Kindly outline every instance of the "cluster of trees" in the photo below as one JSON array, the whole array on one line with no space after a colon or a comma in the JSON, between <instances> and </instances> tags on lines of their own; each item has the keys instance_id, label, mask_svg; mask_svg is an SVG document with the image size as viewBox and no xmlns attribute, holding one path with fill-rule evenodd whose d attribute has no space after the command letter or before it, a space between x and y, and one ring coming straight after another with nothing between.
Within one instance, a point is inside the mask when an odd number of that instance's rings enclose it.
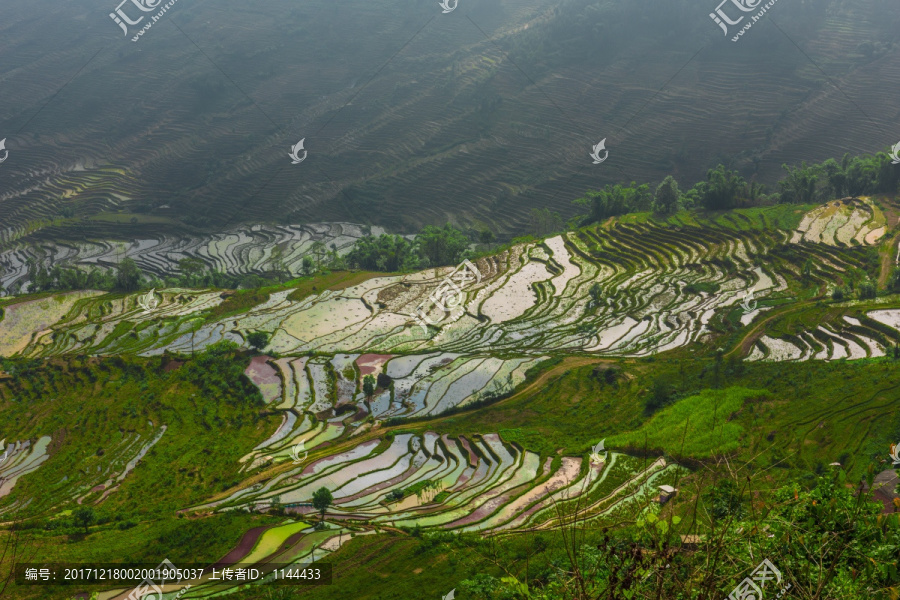
<instances>
[{"instance_id":1,"label":"cluster of trees","mask_svg":"<svg viewBox=\"0 0 900 600\"><path fill-rule=\"evenodd\" d=\"M466 258L471 241L465 233L448 223L443 227L427 226L411 240L398 235L383 234L377 237L371 235L361 238L345 258L351 267L369 270L390 272L415 270L419 269L457 264Z\"/></svg>"},{"instance_id":2,"label":"cluster of trees","mask_svg":"<svg viewBox=\"0 0 900 600\"><path fill-rule=\"evenodd\" d=\"M807 165L805 161L798 167L782 166L786 174L778 183L778 189L768 194L765 186L754 181L747 181L736 171L730 170L721 164L707 172L706 179L696 183L691 189L682 192L673 176L666 177L652 193L649 184L609 185L600 190L591 190L574 202L589 209L582 223L595 222L626 213L652 211L662 215L672 214L681 209L727 210L732 208L779 203L809 204L836 198L882 193L895 193L900 191L900 171L893 165L891 156L882 152L872 155L851 157L848 153L839 161L830 159L820 164Z\"/></svg>"},{"instance_id":3,"label":"cluster of trees","mask_svg":"<svg viewBox=\"0 0 900 600\"><path fill-rule=\"evenodd\" d=\"M29 260L28 271L29 285L25 291L32 293L40 292L91 289L110 291L132 292L151 287L212 287L230 289L256 289L277 281L284 281L287 275L282 271L271 271L262 275L256 274L233 275L211 270L202 259L186 258L179 261L177 273L162 279L144 273L132 258L123 258L115 268L105 269L94 267L88 269L64 265L48 266L37 260Z\"/></svg>"},{"instance_id":4,"label":"cluster of trees","mask_svg":"<svg viewBox=\"0 0 900 600\"><path fill-rule=\"evenodd\" d=\"M866 280L855 286L851 280L846 287L838 286L834 287L831 291L831 296L834 301L842 301L850 298L854 291L854 287L856 287L856 295L860 300L873 299L877 297L877 287L874 281ZM900 286L897 286L897 282L900 281L900 270L894 272L894 275L888 285L888 290L894 292L900 292Z\"/></svg>"},{"instance_id":5,"label":"cluster of trees","mask_svg":"<svg viewBox=\"0 0 900 600\"><path fill-rule=\"evenodd\" d=\"M126 258L119 263L115 269L101 269L96 267L88 269L81 269L74 267L57 265L49 267L35 260L29 260L28 266L29 292L62 291L81 289L91 289L133 291L140 289L143 277L140 270L132 259Z\"/></svg>"},{"instance_id":6,"label":"cluster of trees","mask_svg":"<svg viewBox=\"0 0 900 600\"><path fill-rule=\"evenodd\" d=\"M174 372L177 379L196 386L204 398L224 399L231 404L242 402L249 405L264 406L265 402L260 391L250 380L243 376L245 366L242 361L235 360L235 355L241 348L234 342L224 340L209 346L189 361L180 369Z\"/></svg>"},{"instance_id":7,"label":"cluster of trees","mask_svg":"<svg viewBox=\"0 0 900 600\"><path fill-rule=\"evenodd\" d=\"M134 260L126 257L113 268L107 269L96 267L86 269L74 266L52 265L33 259L28 264L28 287L25 291L29 293L86 289L110 291L133 292L141 289L171 287L239 289L256 289L288 280L293 276L283 264L283 250L276 245L272 252L267 272L233 275L213 270L200 258L183 258L178 263L178 272L162 278L143 273ZM468 255L471 239L462 231L449 224L443 227L427 226L412 239L397 235L366 236L360 239L348 255L340 256L334 243L328 248L321 240L312 244L309 254L302 259L302 274L312 275L324 269L337 270L352 268L389 272L410 271L432 267L458 264ZM478 242L489 244L493 241L493 233L488 230L473 233ZM558 214L548 212L550 227L555 230L561 221Z\"/></svg>"}]
</instances>

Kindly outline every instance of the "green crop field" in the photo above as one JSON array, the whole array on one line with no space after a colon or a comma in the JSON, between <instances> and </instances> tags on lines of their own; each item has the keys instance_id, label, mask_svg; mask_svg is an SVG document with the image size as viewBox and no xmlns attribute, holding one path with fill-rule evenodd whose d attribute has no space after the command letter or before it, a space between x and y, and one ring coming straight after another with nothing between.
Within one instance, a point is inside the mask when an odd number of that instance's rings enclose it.
<instances>
[{"instance_id":1,"label":"green crop field","mask_svg":"<svg viewBox=\"0 0 900 600\"><path fill-rule=\"evenodd\" d=\"M357 568L386 583L404 573L400 588L442 596L455 587L485 599L530 581L555 590L552 566L564 558L575 527L602 547L604 527L651 528L655 536L717 531L719 514L746 515L734 506L778 508L788 485L815 495L836 472L849 487L883 470L889 447L900 435L900 373L895 345L900 339L900 297L885 287L864 298L862 282L881 279L884 249L895 252L895 227L875 239L867 234L885 221L870 210L832 230L830 242L806 240L825 214L818 206L778 207L717 214L681 213L665 221L634 214L559 235L517 243L475 260L480 277L446 319L426 329L409 316L442 279L437 270L408 273L328 272L248 290L162 288L152 292L25 295L3 301L0 424L11 455L0 467L0 514L9 520L3 538L52 561L169 561L245 564L330 562L336 571L333 587L259 588L270 597L353 595L368 598L402 597L366 585ZM257 597L248 584L205 581L165 590L183 597ZM660 485L680 490L660 511ZM26 586L13 586L14 598L43 597ZM849 234L873 242L853 247L837 243ZM323 510L314 503L322 487L331 495ZM840 282L847 296L834 299L829 282ZM534 556L535 571L522 572L523 556ZM61 599L72 590L45 588Z\"/></svg>"}]
</instances>

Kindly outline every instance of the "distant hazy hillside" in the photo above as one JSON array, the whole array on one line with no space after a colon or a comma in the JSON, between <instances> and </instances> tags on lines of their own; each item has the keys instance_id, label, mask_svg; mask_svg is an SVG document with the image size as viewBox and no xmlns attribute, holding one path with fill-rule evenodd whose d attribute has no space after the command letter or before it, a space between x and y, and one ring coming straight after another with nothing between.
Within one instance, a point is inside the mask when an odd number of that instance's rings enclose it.
<instances>
[{"instance_id":1,"label":"distant hazy hillside","mask_svg":"<svg viewBox=\"0 0 900 600\"><path fill-rule=\"evenodd\" d=\"M619 180L658 181L670 173L691 184L719 161L770 184L781 174L781 164L881 150L900 139L896 93L900 72L897 5L886 0L779 2L735 44L710 18L717 0L646 0L640 3L579 0L460 0L457 10L443 15L437 0L348 0L344 2L179 1L134 44L109 17L116 0L41 1L0 6L4 53L0 57L0 133L10 154L0 168L0 229L4 240L37 231L54 238L214 230L241 222L353 221L408 231L430 222L484 223L508 233L522 229L533 206L572 214L571 200L589 189ZM590 148L605 137L610 156L602 165L592 165ZM287 154L304 137L308 158L295 166ZM135 19L140 12L130 2L121 9ZM730 3L723 9L735 18L738 12Z\"/></svg>"}]
</instances>

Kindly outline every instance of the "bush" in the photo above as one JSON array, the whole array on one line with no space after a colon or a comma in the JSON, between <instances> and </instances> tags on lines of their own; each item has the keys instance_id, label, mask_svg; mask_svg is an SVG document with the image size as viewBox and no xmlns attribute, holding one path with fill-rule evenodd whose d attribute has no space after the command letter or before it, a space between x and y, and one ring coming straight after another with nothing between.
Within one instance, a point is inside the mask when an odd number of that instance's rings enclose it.
<instances>
[{"instance_id":1,"label":"bush","mask_svg":"<svg viewBox=\"0 0 900 600\"><path fill-rule=\"evenodd\" d=\"M645 413L652 414L663 407L670 403L674 397L675 392L674 387L668 378L660 376L654 379L650 395L645 405Z\"/></svg>"},{"instance_id":2,"label":"bush","mask_svg":"<svg viewBox=\"0 0 900 600\"><path fill-rule=\"evenodd\" d=\"M246 338L251 347L259 351L260 351L268 345L270 337L268 333L256 331L247 334Z\"/></svg>"},{"instance_id":3,"label":"bush","mask_svg":"<svg viewBox=\"0 0 900 600\"><path fill-rule=\"evenodd\" d=\"M858 294L860 299L874 299L877 294L877 289L874 283L870 281L867 281L860 284L858 290Z\"/></svg>"},{"instance_id":4,"label":"bush","mask_svg":"<svg viewBox=\"0 0 900 600\"><path fill-rule=\"evenodd\" d=\"M696 283L692 283L684 286L682 290L684 294L698 294L702 292L710 294L714 294L718 292L720 288L719 284L712 282L698 282Z\"/></svg>"}]
</instances>

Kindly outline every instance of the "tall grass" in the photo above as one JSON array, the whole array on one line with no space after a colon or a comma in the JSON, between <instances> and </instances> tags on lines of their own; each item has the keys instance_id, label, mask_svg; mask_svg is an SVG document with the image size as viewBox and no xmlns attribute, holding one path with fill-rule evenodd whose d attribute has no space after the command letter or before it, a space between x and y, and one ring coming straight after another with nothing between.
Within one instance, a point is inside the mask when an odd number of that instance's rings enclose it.
<instances>
[{"instance_id":1,"label":"tall grass","mask_svg":"<svg viewBox=\"0 0 900 600\"><path fill-rule=\"evenodd\" d=\"M746 400L762 397L768 393L764 390L757 390L740 387L731 387L723 390L705 390L695 395L685 398L662 410L636 430L611 436L606 441L607 447L616 449L635 450L646 448L698 459L735 451L739 446L739 440L745 429L736 421L732 421L730 416L740 410ZM681 441L685 431L684 447L681 449Z\"/></svg>"}]
</instances>

